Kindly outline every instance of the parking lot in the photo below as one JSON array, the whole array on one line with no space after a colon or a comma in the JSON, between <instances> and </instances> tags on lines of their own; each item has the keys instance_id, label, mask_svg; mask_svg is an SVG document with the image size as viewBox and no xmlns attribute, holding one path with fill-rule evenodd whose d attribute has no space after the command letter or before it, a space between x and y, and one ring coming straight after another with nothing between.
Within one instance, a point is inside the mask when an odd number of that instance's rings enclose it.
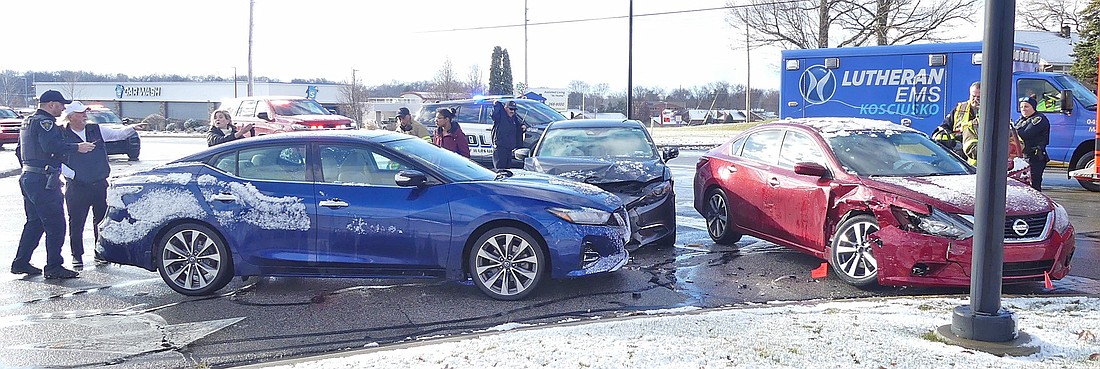
<instances>
[{"instance_id":1,"label":"parking lot","mask_svg":"<svg viewBox=\"0 0 1100 369\"><path fill-rule=\"evenodd\" d=\"M270 278L236 279L218 294L206 297L186 297L170 290L155 272L115 265L86 267L79 279L58 281L4 274L0 279L0 359L0 366L53 366L82 367L108 365L129 368L223 366L479 331L506 323L548 323L635 314L649 310L687 306L712 307L774 301L841 299L875 296L965 294L966 290L906 288L856 289L834 277L811 279L810 274L822 261L749 236L732 246L715 245L706 234L704 221L692 207L692 176L701 151L684 151L669 163L674 175L678 229L676 246L638 249L621 271L592 278L549 282L526 300L513 302L490 300L469 283L416 280ZM1072 273L1049 290L1038 283L1005 287L1005 294L1040 295L1100 294L1097 248L1100 232L1096 195L1080 188L1059 169L1050 169L1046 176L1046 193L1066 206L1076 229L1078 248ZM206 147L201 138L145 137L141 162L129 162L123 157L111 159L116 175L149 167ZM17 182L13 176L0 179L0 210L12 215L3 220L5 229L20 229L22 213ZM19 233L11 231L0 234L0 242L14 246ZM10 261L15 249L9 246L0 255ZM41 266L44 255L39 251L34 261Z\"/></svg>"}]
</instances>

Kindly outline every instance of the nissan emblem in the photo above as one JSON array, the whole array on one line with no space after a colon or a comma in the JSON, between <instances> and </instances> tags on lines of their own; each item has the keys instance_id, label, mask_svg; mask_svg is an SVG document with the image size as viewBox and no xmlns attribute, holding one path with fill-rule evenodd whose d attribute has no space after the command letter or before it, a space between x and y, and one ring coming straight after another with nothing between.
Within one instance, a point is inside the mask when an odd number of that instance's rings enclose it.
<instances>
[{"instance_id":1,"label":"nissan emblem","mask_svg":"<svg viewBox=\"0 0 1100 369\"><path fill-rule=\"evenodd\" d=\"M1016 219L1012 225L1012 230L1019 236L1025 236L1029 230L1029 226L1027 222L1022 219Z\"/></svg>"}]
</instances>

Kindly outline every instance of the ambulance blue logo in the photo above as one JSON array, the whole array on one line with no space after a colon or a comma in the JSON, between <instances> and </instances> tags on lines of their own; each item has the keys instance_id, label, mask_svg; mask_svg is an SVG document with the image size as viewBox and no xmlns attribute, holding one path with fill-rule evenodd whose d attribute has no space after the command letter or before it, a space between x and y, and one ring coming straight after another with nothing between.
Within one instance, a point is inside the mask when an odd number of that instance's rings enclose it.
<instances>
[{"instance_id":1,"label":"ambulance blue logo","mask_svg":"<svg viewBox=\"0 0 1100 369\"><path fill-rule=\"evenodd\" d=\"M800 93L807 103L812 104L821 104L830 101L835 92L837 82L832 70L826 68L822 65L815 65L807 68L802 74L800 78L799 85Z\"/></svg>"},{"instance_id":2,"label":"ambulance blue logo","mask_svg":"<svg viewBox=\"0 0 1100 369\"><path fill-rule=\"evenodd\" d=\"M115 94L116 98L121 99L123 95L124 91L124 86L121 84L116 84L115 90Z\"/></svg>"}]
</instances>

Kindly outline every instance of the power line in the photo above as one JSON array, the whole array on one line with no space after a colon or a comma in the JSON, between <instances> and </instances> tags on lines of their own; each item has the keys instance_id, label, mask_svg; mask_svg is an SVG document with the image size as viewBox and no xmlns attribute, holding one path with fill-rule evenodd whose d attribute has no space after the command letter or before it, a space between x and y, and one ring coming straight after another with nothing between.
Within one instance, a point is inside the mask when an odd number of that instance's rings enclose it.
<instances>
[{"instance_id":1,"label":"power line","mask_svg":"<svg viewBox=\"0 0 1100 369\"><path fill-rule=\"evenodd\" d=\"M773 5L803 2L807 0L780 0L771 2L756 4L734 5L706 8L682 10L659 12L633 15L635 18L640 17L679 14L701 12L719 10L725 10L766 5ZM527 26L533 26L563 24L622 19L628 18L630 15L622 15L618 16L614 16L580 19L526 23ZM487 26L438 30L415 32L419 34L461 31L482 30L524 27L523 23L518 24Z\"/></svg>"}]
</instances>

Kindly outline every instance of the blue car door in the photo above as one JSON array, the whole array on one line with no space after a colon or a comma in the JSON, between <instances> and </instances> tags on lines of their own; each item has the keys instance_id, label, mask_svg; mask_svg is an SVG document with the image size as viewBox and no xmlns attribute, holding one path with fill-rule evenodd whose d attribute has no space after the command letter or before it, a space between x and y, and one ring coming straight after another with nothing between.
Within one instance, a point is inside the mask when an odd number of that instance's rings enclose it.
<instances>
[{"instance_id":1,"label":"blue car door","mask_svg":"<svg viewBox=\"0 0 1100 369\"><path fill-rule=\"evenodd\" d=\"M293 272L293 268L308 260L309 245L314 242L315 204L313 183L307 176L307 167L304 154L306 145L299 143L281 143L247 148L227 153L214 159L215 168L234 176L200 179L199 184L226 236L243 262L259 267L268 272Z\"/></svg>"},{"instance_id":2,"label":"blue car door","mask_svg":"<svg viewBox=\"0 0 1100 369\"><path fill-rule=\"evenodd\" d=\"M395 184L394 175L401 170L412 168L407 161L394 154L362 144L320 144L318 148L320 153L321 173L316 185L316 194L318 217L318 238L315 251L319 265L334 268L356 268L365 274L380 275L400 273L410 270L417 270L443 273L450 247L462 247L462 241L451 235L451 218L447 192L450 186L404 187Z\"/></svg>"}]
</instances>

